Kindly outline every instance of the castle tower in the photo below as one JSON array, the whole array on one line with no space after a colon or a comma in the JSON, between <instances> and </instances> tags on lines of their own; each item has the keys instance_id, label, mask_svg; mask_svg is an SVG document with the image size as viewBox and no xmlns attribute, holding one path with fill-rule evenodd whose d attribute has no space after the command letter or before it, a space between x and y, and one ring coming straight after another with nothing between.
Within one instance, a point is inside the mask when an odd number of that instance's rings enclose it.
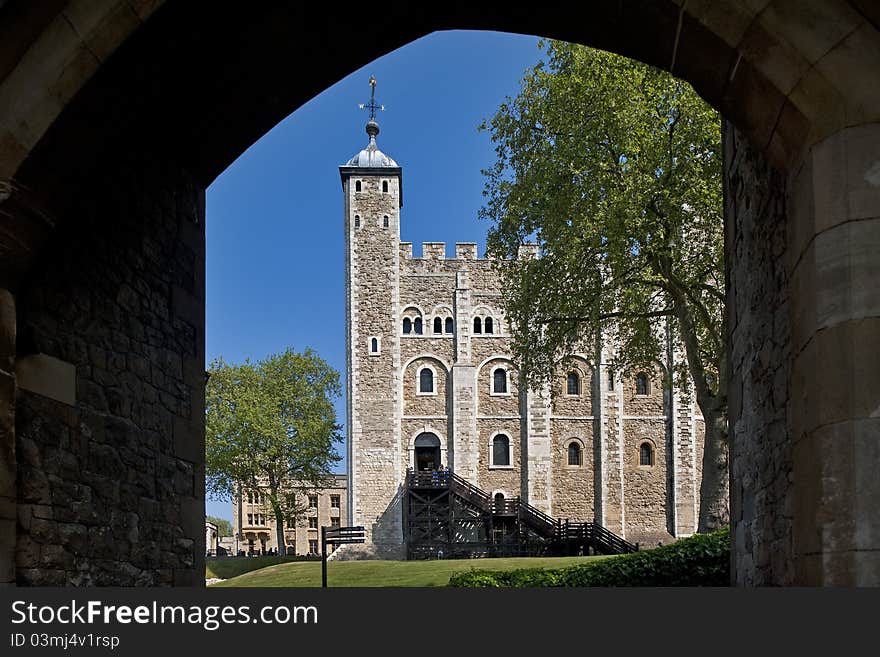
<instances>
[{"instance_id":1,"label":"castle tower","mask_svg":"<svg viewBox=\"0 0 880 657\"><path fill-rule=\"evenodd\" d=\"M349 524L365 526L368 548L371 544L376 556L395 555L402 543L400 503L396 491L405 474L400 452L399 385L400 355L397 319L399 312L399 211L402 206L402 171L396 162L379 150L376 140L380 128L375 120L375 111L382 108L374 103L375 79L371 77L371 102L361 107L370 109L370 119L366 126L369 142L367 146L339 168L344 195L344 219L346 254L347 398L347 455L349 478L348 498Z\"/></svg>"}]
</instances>

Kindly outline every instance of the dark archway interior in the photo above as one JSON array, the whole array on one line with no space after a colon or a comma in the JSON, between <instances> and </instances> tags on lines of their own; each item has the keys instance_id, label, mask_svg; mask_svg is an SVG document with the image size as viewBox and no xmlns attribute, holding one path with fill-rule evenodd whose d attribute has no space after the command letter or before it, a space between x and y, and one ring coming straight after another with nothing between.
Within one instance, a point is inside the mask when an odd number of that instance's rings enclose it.
<instances>
[{"instance_id":1,"label":"dark archway interior","mask_svg":"<svg viewBox=\"0 0 880 657\"><path fill-rule=\"evenodd\" d=\"M733 577L738 584L879 583L880 506L869 459L853 459L857 444L869 450L880 368L875 366L880 302L861 291L880 274L876 252L857 255L880 234L880 205L870 169L880 138L875 62L880 62L880 11L870 2L683 3L640 0L589 3L590 20L575 20L569 3L543 4L540 11L494 2L448 4L391 2L340 21L338 9L307 3L250 5L167 1L116 50L64 108L15 172L13 194L3 200L0 355L17 376L1 375L4 435L4 465L15 483L10 498L18 561L0 554L12 578L23 584L198 585L202 580L204 545L204 189L235 158L285 116L351 71L420 36L440 29L482 29L537 34L603 48L661 67L687 80L731 122L725 129L725 183L732 498L734 532ZM35 366L65 374L51 385L70 388L58 393L34 392ZM14 17L12 2L0 6L0 18Z\"/></svg>"}]
</instances>

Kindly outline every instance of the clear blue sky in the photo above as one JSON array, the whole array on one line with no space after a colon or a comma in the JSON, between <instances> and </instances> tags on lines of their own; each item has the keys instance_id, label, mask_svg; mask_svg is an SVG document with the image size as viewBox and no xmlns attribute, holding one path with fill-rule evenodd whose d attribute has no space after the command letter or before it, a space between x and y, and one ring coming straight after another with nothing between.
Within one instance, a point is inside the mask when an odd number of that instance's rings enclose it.
<instances>
[{"instance_id":1,"label":"clear blue sky","mask_svg":"<svg viewBox=\"0 0 880 657\"><path fill-rule=\"evenodd\" d=\"M377 144L403 168L404 206L401 211L401 240L413 242L416 256L423 241L445 241L450 257L455 242L477 242L483 256L488 225L476 217L482 202L483 178L480 171L494 163L494 151L488 133L476 130L481 121L492 116L506 96L516 95L523 72L541 58L537 37L487 32L450 31L430 34L357 70L295 111L242 154L207 190L206 365L221 354L227 362L258 360L289 347L299 351L311 347L340 373L344 384L345 366L343 200L338 167L369 143L364 127L369 115L357 105L369 101L369 76L377 78L376 100L387 108L376 117L381 129ZM207 514L231 519L230 504L207 500ZM345 399L336 402L338 423L345 424ZM345 473L344 460L336 469Z\"/></svg>"}]
</instances>

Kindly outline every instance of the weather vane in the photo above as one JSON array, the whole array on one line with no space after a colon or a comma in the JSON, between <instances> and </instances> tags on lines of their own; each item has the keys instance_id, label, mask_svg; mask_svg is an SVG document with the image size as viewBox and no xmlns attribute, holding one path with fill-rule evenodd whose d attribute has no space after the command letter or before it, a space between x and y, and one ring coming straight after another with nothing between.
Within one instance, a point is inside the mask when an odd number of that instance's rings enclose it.
<instances>
[{"instance_id":1,"label":"weather vane","mask_svg":"<svg viewBox=\"0 0 880 657\"><path fill-rule=\"evenodd\" d=\"M359 109L369 109L371 114L369 119L374 120L376 110L384 111L384 105L377 105L375 102L375 93L376 81L375 77L371 75L369 82L371 89L371 99L369 104L359 104Z\"/></svg>"}]
</instances>

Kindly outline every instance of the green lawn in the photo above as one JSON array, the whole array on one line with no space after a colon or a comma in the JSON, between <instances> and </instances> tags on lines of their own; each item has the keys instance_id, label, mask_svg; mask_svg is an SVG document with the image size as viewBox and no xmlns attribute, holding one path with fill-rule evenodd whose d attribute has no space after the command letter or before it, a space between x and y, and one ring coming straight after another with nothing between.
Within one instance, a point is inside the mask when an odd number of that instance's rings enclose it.
<instances>
[{"instance_id":1,"label":"green lawn","mask_svg":"<svg viewBox=\"0 0 880 657\"><path fill-rule=\"evenodd\" d=\"M345 561L328 563L328 585L332 587L423 587L446 586L451 575L455 572L474 569L509 570L521 568L546 567L554 568L578 564L604 557L522 557L512 558L412 561ZM296 562L271 565L242 574L211 586L248 587L321 587L321 562ZM229 561L255 561L258 559L230 559Z\"/></svg>"},{"instance_id":2,"label":"green lawn","mask_svg":"<svg viewBox=\"0 0 880 657\"><path fill-rule=\"evenodd\" d=\"M302 556L297 557L277 556L258 556L260 557L206 558L206 578L220 578L225 579L239 576L245 573L275 565L303 560Z\"/></svg>"}]
</instances>

